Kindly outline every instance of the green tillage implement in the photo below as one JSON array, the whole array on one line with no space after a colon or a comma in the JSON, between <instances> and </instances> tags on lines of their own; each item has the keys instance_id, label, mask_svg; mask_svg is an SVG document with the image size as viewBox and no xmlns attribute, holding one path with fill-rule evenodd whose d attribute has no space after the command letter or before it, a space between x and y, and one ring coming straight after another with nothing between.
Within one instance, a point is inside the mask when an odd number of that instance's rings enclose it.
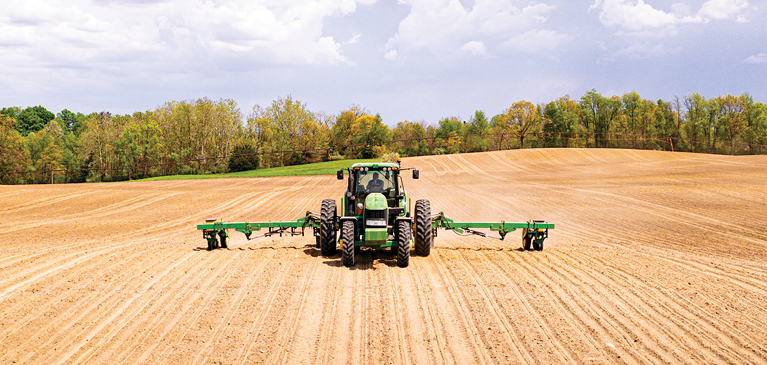
<instances>
[{"instance_id":1,"label":"green tillage implement","mask_svg":"<svg viewBox=\"0 0 767 365\"><path fill-rule=\"evenodd\" d=\"M354 164L346 170L348 174L347 185L339 207L336 200L324 199L319 213L307 212L305 216L295 221L281 222L258 222L228 223L211 219L197 226L208 243L208 249L225 248L229 229L244 233L249 240L254 231L268 230L260 237L278 235L304 235L307 228L311 228L321 254L326 257L333 256L340 248L342 261L345 266L354 266L357 246L375 249L390 249L396 256L398 266L405 267L409 265L411 250L418 256L429 256L438 229L447 229L459 234L471 234L503 240L507 233L519 229L523 230L523 246L525 250L542 250L544 241L548 236L548 230L554 228L554 224L538 220L521 223L456 222L441 213L432 215L429 199L416 200L414 208L406 191L403 171L412 169L412 179L419 179L420 170L411 168L401 168L400 163L369 162ZM473 230L480 228L488 229L498 233L500 237L491 237L485 233ZM339 170L336 175L338 180L345 180L344 170Z\"/></svg>"},{"instance_id":2,"label":"green tillage implement","mask_svg":"<svg viewBox=\"0 0 767 365\"><path fill-rule=\"evenodd\" d=\"M219 247L219 237L221 249L226 247L227 230L231 229L243 233L249 241L253 238L268 237L274 235L304 235L305 229L311 227L319 248L320 233L320 214L307 211L306 216L293 221L273 222L249 222L227 223L211 219L207 220L205 224L197 225L197 229L203 231L203 236L207 239L208 245L207 249L211 250ZM548 230L556 228L553 223L547 223L541 220L533 220L529 222L502 222L498 223L480 222L456 222L446 217L443 212L431 216L432 237L436 237L438 228L452 230L459 234L467 234L476 235L503 240L508 233L518 229L522 229L523 245L524 250L543 250L543 242L548 236ZM355 240L355 247L363 246L375 248L382 248L391 247L393 243L389 240L380 245L366 245L364 241ZM492 237L483 232L472 230L475 228L489 229L494 232L498 232L500 237ZM263 235L251 237L253 232L261 231L261 229L269 229ZM336 216L336 230L340 222Z\"/></svg>"}]
</instances>

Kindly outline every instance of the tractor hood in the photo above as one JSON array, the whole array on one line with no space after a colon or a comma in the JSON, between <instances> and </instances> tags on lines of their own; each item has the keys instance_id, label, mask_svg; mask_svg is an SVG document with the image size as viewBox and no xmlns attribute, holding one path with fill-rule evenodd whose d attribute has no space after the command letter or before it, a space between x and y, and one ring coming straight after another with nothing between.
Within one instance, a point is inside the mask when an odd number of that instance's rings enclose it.
<instances>
[{"instance_id":1,"label":"tractor hood","mask_svg":"<svg viewBox=\"0 0 767 365\"><path fill-rule=\"evenodd\" d=\"M371 193L366 197L365 202L365 209L370 210L384 210L388 207L387 200L383 194L379 193Z\"/></svg>"}]
</instances>

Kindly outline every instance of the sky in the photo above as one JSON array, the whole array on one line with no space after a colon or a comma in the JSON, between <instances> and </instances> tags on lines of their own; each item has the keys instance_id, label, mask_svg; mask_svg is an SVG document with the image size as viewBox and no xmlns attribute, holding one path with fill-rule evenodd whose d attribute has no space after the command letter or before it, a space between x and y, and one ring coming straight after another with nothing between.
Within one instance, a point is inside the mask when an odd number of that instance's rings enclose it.
<instances>
[{"instance_id":1,"label":"sky","mask_svg":"<svg viewBox=\"0 0 767 365\"><path fill-rule=\"evenodd\" d=\"M391 126L406 120L435 124L442 118L456 116L466 121L479 109L491 117L521 100L543 104L567 95L576 100L592 88L607 96L635 91L648 100L670 100L697 92L708 98L720 95L750 93L756 101L767 102L767 0L574 0L519 1L515 0L100 0L4 0L0 12L0 107L42 105L56 114L63 109L85 113L107 111L118 115L154 109L166 102L203 98L235 100L246 117L256 104L266 108L277 98L290 96L314 112L337 114L355 104L365 108Z\"/></svg>"}]
</instances>

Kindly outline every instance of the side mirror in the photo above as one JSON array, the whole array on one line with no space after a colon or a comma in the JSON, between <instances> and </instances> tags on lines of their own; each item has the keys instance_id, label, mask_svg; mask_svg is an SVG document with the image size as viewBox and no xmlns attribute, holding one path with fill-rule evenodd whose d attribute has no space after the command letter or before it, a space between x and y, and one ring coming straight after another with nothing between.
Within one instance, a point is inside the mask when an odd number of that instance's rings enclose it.
<instances>
[{"instance_id":1,"label":"side mirror","mask_svg":"<svg viewBox=\"0 0 767 365\"><path fill-rule=\"evenodd\" d=\"M415 179L419 179L419 170L415 169L414 169L412 174L412 178Z\"/></svg>"},{"instance_id":2,"label":"side mirror","mask_svg":"<svg viewBox=\"0 0 767 365\"><path fill-rule=\"evenodd\" d=\"M343 180L344 176L343 170L338 170L337 173L337 179L339 180Z\"/></svg>"}]
</instances>

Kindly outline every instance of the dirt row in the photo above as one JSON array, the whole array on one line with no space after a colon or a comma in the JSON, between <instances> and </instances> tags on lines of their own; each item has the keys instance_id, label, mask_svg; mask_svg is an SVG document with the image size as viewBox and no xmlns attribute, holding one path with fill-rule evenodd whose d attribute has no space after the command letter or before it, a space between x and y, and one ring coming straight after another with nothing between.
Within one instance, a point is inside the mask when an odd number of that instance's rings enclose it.
<instances>
[{"instance_id":1,"label":"dirt row","mask_svg":"<svg viewBox=\"0 0 767 365\"><path fill-rule=\"evenodd\" d=\"M411 199L430 198L432 210L462 221L523 221L540 218L557 224L541 253L521 251L521 236L511 232L504 241L440 231L430 257L413 257L409 268L397 268L396 258L386 252L362 250L355 268L342 267L340 257L321 257L312 237L272 237L249 241L234 231L228 248L209 252L195 225L210 217L234 221L292 220L319 209L321 199L340 198L345 185L331 176L0 187L0 363L38 364L105 363L113 364L388 363L443 364L492 363L673 363L767 363L767 228L767 158L760 156L739 157L627 150L542 149L413 158L405 158L402 164L421 168L421 180L404 179Z\"/></svg>"}]
</instances>

